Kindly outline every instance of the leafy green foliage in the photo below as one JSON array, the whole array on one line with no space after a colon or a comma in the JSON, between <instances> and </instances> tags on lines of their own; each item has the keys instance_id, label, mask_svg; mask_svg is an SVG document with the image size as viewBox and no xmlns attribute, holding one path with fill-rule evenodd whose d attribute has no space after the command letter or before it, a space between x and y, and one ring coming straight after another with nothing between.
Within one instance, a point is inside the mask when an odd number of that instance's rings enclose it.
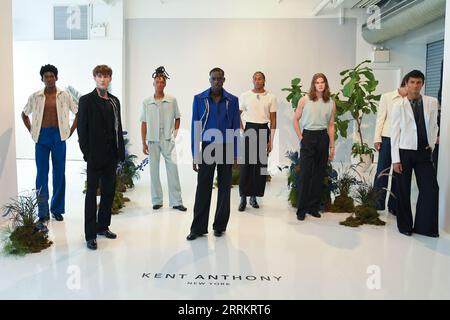
<instances>
[{"instance_id":1,"label":"leafy green foliage","mask_svg":"<svg viewBox=\"0 0 450 320\"><path fill-rule=\"evenodd\" d=\"M352 148L352 155L356 156L360 156L364 154L373 155L375 150L368 147L363 138L361 128L364 114L377 113L377 104L380 99L380 95L374 95L379 82L376 80L372 69L365 65L372 61L366 60L361 63L352 69L345 70L340 73L342 77L341 84L343 87L339 93L332 96L336 104L336 118L335 116L336 140L339 135L344 138L347 138L348 132L348 128L350 121L355 121L359 140ZM345 114L350 114L351 119L342 119ZM339 98L342 93L343 99Z\"/></svg>"},{"instance_id":2,"label":"leafy green foliage","mask_svg":"<svg viewBox=\"0 0 450 320\"><path fill-rule=\"evenodd\" d=\"M289 88L283 88L282 91L288 91L289 93L287 97L286 98L287 101L291 103L292 108L295 110L297 107L299 100L307 93L302 90L301 80L300 78L296 78L291 81L291 87Z\"/></svg>"}]
</instances>

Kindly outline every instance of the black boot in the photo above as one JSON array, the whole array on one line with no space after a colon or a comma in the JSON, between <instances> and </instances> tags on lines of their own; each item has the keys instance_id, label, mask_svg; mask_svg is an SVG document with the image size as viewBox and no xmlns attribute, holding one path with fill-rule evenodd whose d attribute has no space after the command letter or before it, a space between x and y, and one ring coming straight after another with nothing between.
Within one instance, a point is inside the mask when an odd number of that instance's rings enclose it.
<instances>
[{"instance_id":1,"label":"black boot","mask_svg":"<svg viewBox=\"0 0 450 320\"><path fill-rule=\"evenodd\" d=\"M247 202L246 200L246 196L242 196L241 199L240 206L239 204L238 211L245 211L246 206Z\"/></svg>"},{"instance_id":2,"label":"black boot","mask_svg":"<svg viewBox=\"0 0 450 320\"><path fill-rule=\"evenodd\" d=\"M256 196L251 196L250 199L250 205L254 208L259 208L259 206L256 200Z\"/></svg>"}]
</instances>

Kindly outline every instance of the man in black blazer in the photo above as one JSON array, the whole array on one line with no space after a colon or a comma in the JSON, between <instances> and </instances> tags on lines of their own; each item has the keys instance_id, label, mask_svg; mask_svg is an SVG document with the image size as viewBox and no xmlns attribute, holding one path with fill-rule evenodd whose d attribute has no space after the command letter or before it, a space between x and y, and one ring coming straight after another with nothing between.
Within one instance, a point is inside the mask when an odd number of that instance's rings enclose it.
<instances>
[{"instance_id":1,"label":"man in black blazer","mask_svg":"<svg viewBox=\"0 0 450 320\"><path fill-rule=\"evenodd\" d=\"M87 163L87 188L85 202L85 237L88 249L97 250L96 236L102 235L110 239L114 239L118 236L109 230L111 218L111 210L115 192L117 163L124 160L125 152L121 121L120 104L119 99L108 92L108 87L112 78L112 69L105 65L98 65L93 71L96 88L92 92L81 97L79 101L78 128L79 143L84 159ZM97 217L97 203L96 198L99 181L101 181L101 199Z\"/></svg>"}]
</instances>

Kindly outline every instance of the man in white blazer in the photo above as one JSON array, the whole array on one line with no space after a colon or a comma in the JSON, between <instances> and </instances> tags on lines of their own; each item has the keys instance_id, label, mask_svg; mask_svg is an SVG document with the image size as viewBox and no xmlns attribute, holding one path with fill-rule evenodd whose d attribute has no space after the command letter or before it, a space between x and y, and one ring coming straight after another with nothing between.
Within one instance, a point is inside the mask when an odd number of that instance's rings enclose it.
<instances>
[{"instance_id":1,"label":"man in white blazer","mask_svg":"<svg viewBox=\"0 0 450 320\"><path fill-rule=\"evenodd\" d=\"M377 200L376 209L380 211L385 210L386 194L386 190L388 186L389 178L388 174L392 164L391 151L390 125L392 108L395 102L401 99L407 95L407 91L406 86L405 79L404 77L399 88L394 91L388 92L381 96L377 114L374 138L374 147L379 153L376 175L374 181L374 187L381 194ZM388 202L388 211L395 215L396 204L394 195L396 188L396 180L392 178L391 185L390 194ZM384 175L380 176L381 173L385 173Z\"/></svg>"},{"instance_id":2,"label":"man in white blazer","mask_svg":"<svg viewBox=\"0 0 450 320\"><path fill-rule=\"evenodd\" d=\"M425 81L425 74L415 69L405 76L408 95L394 104L391 116L391 153L395 177L397 181L397 223L399 231L407 236L411 236L413 232L419 234L431 237L438 237L438 195L439 189L436 175L431 158L433 149L437 142L438 132L437 116L438 112L438 102L435 98L421 95L421 91ZM414 222L411 209L411 180L413 169L415 174L419 191Z\"/></svg>"}]
</instances>

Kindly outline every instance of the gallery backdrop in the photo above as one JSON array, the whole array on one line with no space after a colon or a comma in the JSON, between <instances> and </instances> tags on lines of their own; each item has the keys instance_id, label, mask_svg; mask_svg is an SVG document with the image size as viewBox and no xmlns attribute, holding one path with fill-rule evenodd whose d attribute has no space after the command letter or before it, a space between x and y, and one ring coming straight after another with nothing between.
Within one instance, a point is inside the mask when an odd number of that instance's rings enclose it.
<instances>
[{"instance_id":1,"label":"gallery backdrop","mask_svg":"<svg viewBox=\"0 0 450 320\"><path fill-rule=\"evenodd\" d=\"M356 31L356 19L349 20L345 25L339 26L337 19L131 19L126 21L126 92L127 118L130 136L137 145L134 150L140 153L140 134L139 117L142 101L153 93L153 89L151 75L156 67L163 65L170 75L166 91L177 97L182 116L181 127L187 134L190 127L193 96L209 87L209 71L217 66L225 70L225 89L238 96L252 87L252 75L257 69L266 73L266 88L274 93L278 98L278 143L280 154L273 154L274 159L284 160L284 151L297 149L297 139L292 125L293 111L290 105L284 98L288 95L280 89L290 86L291 79L301 76L304 90L308 90L312 75L317 72L324 72L328 77L333 91L339 88L339 71L353 66L355 59L355 38ZM179 157L190 162L189 135L179 137ZM349 146L341 146L338 152L349 154Z\"/></svg>"}]
</instances>

